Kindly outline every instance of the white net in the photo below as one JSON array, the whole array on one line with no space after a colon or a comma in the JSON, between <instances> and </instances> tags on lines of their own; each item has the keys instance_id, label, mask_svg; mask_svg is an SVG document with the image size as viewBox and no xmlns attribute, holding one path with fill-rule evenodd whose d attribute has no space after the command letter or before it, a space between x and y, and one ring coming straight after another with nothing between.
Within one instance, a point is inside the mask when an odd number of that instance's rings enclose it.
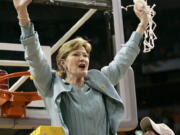
<instances>
[{"instance_id":1,"label":"white net","mask_svg":"<svg viewBox=\"0 0 180 135\"><path fill-rule=\"evenodd\" d=\"M147 3L147 1L143 0L133 0L134 4L134 5L129 5L125 7L122 6L122 10L123 9L127 11L129 7L135 7L133 6L135 5L140 8L139 10L145 10L143 11L147 14L148 18L148 24L144 34L145 35L144 38L143 45L144 43L144 48L143 52L146 53L151 51L154 47L154 42L157 38L154 32L156 27L156 24L153 19L156 13L154 10L155 4L152 4L154 5L150 7Z\"/></svg>"}]
</instances>

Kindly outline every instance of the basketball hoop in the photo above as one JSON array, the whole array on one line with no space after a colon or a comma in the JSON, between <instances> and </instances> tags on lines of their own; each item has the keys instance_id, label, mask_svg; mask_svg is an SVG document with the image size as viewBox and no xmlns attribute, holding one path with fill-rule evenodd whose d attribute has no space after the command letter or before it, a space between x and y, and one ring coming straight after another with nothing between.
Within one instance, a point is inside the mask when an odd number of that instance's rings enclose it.
<instances>
[{"instance_id":1,"label":"basketball hoop","mask_svg":"<svg viewBox=\"0 0 180 135\"><path fill-rule=\"evenodd\" d=\"M0 103L1 113L1 117L9 117L18 118L22 118L26 117L26 106L31 102L37 100L41 100L41 98L38 94L37 92L10 92L6 90L8 89L0 89ZM4 80L11 79L9 78L19 77L25 75L30 75L30 72L26 71L28 72L20 72L9 74L4 75L0 77L0 82Z\"/></svg>"}]
</instances>

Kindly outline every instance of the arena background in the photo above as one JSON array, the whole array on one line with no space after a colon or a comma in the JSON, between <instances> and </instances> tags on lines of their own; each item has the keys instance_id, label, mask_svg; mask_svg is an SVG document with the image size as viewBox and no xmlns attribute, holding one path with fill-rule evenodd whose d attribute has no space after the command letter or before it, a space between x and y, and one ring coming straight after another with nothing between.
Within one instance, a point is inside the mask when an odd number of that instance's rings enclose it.
<instances>
[{"instance_id":1,"label":"arena background","mask_svg":"<svg viewBox=\"0 0 180 135\"><path fill-rule=\"evenodd\" d=\"M157 122L164 122L170 126L175 131L176 135L180 135L180 101L179 97L180 83L180 16L180 1L176 0L168 0L164 1L158 0L149 0L148 2L151 6L154 2L156 5L155 9L156 15L154 19L157 24L155 32L158 38L155 42L155 48L149 53L144 54L142 51L132 66L134 70L135 75L136 93L137 97L138 115L139 120L145 116L149 116ZM35 29L38 31L41 44L52 46L88 9L68 7L40 4L32 4L29 8L30 16L35 25ZM107 11L99 11L71 37L81 36L89 40L93 45L93 53L91 57L91 63L90 68L96 68L98 69L112 60L113 54L112 43L113 25L112 21L113 21L112 13ZM16 13L11 1L0 1L0 43L19 43L20 31ZM136 28L138 21L132 9L127 12L123 10L123 16L125 40L129 38L132 31ZM0 59L7 59L5 58L23 60L23 53L19 52L13 53L6 51L0 51ZM8 130L9 135L23 135L28 134L32 130ZM0 69L5 70L9 73L28 70L25 68L16 68L0 66ZM33 89L31 84L19 88L24 91L30 91ZM129 0L122 1L122 5L125 6L133 2ZM52 59L53 61L53 68L56 69L56 64L54 60L55 54ZM1 129L0 133L7 132L5 129ZM134 131L128 132L125 134L134 134ZM13 84L13 79L9 84ZM136 130L140 129L138 126Z\"/></svg>"}]
</instances>

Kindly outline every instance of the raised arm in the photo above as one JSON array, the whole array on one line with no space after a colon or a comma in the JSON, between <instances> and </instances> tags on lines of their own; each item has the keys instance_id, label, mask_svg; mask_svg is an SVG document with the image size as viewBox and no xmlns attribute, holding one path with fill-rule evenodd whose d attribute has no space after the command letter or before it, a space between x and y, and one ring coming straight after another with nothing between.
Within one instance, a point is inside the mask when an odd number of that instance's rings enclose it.
<instances>
[{"instance_id":1,"label":"raised arm","mask_svg":"<svg viewBox=\"0 0 180 135\"><path fill-rule=\"evenodd\" d=\"M39 40L38 38L38 34L34 31L34 27L30 20L27 8L28 6L32 1L33 0L13 0L14 6L17 12L19 22L21 30L21 42L23 45L25 49L25 58L28 63L30 67L30 71L32 76L33 76L33 80L35 85L42 96L45 96L48 90L50 90L51 85L52 81L52 74L51 69L48 63L40 46Z\"/></svg>"},{"instance_id":2,"label":"raised arm","mask_svg":"<svg viewBox=\"0 0 180 135\"><path fill-rule=\"evenodd\" d=\"M148 18L146 13L142 10L143 8L144 7L139 8L139 7L137 8L135 4L134 9L135 13L138 18L139 18L140 22L136 29L136 31L132 33L131 37L130 38L122 47L117 53L114 59L113 60L109 65L102 68L101 71L108 79L109 77L109 79L113 85L116 85L125 73L127 70L133 63L137 55L139 54L140 50L139 46L140 46L142 38L143 38L143 34L145 31L148 24Z\"/></svg>"}]
</instances>

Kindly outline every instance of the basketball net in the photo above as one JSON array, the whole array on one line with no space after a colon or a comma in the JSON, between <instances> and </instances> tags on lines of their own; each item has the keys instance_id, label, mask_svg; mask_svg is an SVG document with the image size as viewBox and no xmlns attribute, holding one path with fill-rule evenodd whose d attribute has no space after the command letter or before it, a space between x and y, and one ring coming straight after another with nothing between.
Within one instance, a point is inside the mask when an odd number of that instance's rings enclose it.
<instances>
[{"instance_id":1,"label":"basketball net","mask_svg":"<svg viewBox=\"0 0 180 135\"><path fill-rule=\"evenodd\" d=\"M137 8L138 7L139 10L145 10L143 11L147 14L148 18L148 24L146 29L144 33L145 37L144 35L144 42L143 40L144 47L143 52L146 53L151 51L154 47L154 42L157 38L154 32L155 28L156 28L156 24L153 19L156 13L154 10L155 4L152 4L154 5L150 7L147 3L147 1L145 0L133 0L134 4L134 5L129 5L125 7L122 6L122 10L123 9L127 11L129 7L134 7L134 6L135 4Z\"/></svg>"}]
</instances>

